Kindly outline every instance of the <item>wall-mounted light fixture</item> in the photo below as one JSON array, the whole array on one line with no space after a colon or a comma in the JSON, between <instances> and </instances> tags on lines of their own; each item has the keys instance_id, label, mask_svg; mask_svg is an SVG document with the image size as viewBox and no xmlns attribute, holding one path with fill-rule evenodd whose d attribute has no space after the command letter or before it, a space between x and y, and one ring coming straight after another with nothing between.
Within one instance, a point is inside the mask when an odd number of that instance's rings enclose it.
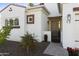
<instances>
[{"instance_id":1,"label":"wall-mounted light fixture","mask_svg":"<svg viewBox=\"0 0 79 59\"><path fill-rule=\"evenodd\" d=\"M10 13L12 10L11 6L9 9Z\"/></svg>"},{"instance_id":2,"label":"wall-mounted light fixture","mask_svg":"<svg viewBox=\"0 0 79 59\"><path fill-rule=\"evenodd\" d=\"M69 14L68 13L66 23L71 23L71 15Z\"/></svg>"}]
</instances>

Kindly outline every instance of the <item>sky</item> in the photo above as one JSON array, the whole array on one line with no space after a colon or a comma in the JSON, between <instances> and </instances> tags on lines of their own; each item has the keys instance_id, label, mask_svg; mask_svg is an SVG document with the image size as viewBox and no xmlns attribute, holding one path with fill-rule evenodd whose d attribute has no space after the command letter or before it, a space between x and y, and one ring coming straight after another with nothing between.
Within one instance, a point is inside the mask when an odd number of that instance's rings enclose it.
<instances>
[{"instance_id":1,"label":"sky","mask_svg":"<svg viewBox=\"0 0 79 59\"><path fill-rule=\"evenodd\" d=\"M0 10L7 6L9 4L7 3L0 3ZM17 3L17 4L26 6L27 8L27 3ZM33 4L37 4L39 3L35 3Z\"/></svg>"},{"instance_id":2,"label":"sky","mask_svg":"<svg viewBox=\"0 0 79 59\"><path fill-rule=\"evenodd\" d=\"M0 3L0 11L2 9L7 5L9 5L7 3L3 4L5 3Z\"/></svg>"},{"instance_id":3,"label":"sky","mask_svg":"<svg viewBox=\"0 0 79 59\"><path fill-rule=\"evenodd\" d=\"M7 3L0 3L0 10L7 6L9 4ZM20 5L24 5L25 6L27 4L19 3Z\"/></svg>"}]
</instances>

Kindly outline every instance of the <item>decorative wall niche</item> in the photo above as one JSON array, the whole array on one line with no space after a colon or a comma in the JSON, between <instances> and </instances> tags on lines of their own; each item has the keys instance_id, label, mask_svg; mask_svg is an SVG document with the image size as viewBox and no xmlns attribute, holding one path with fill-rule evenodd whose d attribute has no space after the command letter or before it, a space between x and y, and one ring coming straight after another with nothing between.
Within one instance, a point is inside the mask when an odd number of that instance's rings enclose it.
<instances>
[{"instance_id":1,"label":"decorative wall niche","mask_svg":"<svg viewBox=\"0 0 79 59\"><path fill-rule=\"evenodd\" d=\"M27 15L27 24L34 24L34 15Z\"/></svg>"}]
</instances>

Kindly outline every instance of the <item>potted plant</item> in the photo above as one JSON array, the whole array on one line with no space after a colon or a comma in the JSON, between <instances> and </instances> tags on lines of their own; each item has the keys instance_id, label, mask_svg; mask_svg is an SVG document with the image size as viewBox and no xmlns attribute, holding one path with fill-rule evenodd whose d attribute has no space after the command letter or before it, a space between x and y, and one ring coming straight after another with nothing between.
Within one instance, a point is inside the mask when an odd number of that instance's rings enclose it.
<instances>
[{"instance_id":1,"label":"potted plant","mask_svg":"<svg viewBox=\"0 0 79 59\"><path fill-rule=\"evenodd\" d=\"M75 48L76 49L68 47L67 46L67 50L69 54L69 56L78 56L79 50L79 49Z\"/></svg>"},{"instance_id":2,"label":"potted plant","mask_svg":"<svg viewBox=\"0 0 79 59\"><path fill-rule=\"evenodd\" d=\"M79 48L75 48L75 56L78 56L79 54Z\"/></svg>"}]
</instances>

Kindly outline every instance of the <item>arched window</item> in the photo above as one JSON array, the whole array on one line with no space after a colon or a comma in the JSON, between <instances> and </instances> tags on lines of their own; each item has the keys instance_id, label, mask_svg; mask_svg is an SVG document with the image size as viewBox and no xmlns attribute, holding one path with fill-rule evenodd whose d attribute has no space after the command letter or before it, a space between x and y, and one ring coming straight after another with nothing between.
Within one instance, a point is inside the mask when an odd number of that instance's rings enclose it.
<instances>
[{"instance_id":1,"label":"arched window","mask_svg":"<svg viewBox=\"0 0 79 59\"><path fill-rule=\"evenodd\" d=\"M15 25L19 25L19 19L17 18L15 18L14 23Z\"/></svg>"},{"instance_id":2,"label":"arched window","mask_svg":"<svg viewBox=\"0 0 79 59\"><path fill-rule=\"evenodd\" d=\"M13 26L13 19L11 19L9 21L11 26L12 24Z\"/></svg>"},{"instance_id":3,"label":"arched window","mask_svg":"<svg viewBox=\"0 0 79 59\"><path fill-rule=\"evenodd\" d=\"M5 19L5 26L8 26L8 19Z\"/></svg>"}]
</instances>

